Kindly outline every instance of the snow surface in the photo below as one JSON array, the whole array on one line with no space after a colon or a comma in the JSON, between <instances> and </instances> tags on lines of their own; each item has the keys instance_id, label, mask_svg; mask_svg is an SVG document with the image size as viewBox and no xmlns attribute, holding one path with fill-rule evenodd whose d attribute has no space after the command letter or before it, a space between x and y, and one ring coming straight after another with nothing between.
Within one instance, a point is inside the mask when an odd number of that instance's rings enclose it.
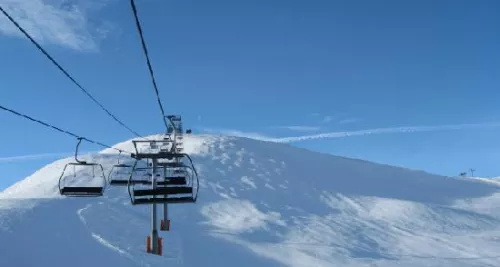
<instances>
[{"instance_id":1,"label":"snow surface","mask_svg":"<svg viewBox=\"0 0 500 267\"><path fill-rule=\"evenodd\" d=\"M283 266L303 267L324 266L419 266L500 266L500 195L498 191L500 183L477 179L443 177L422 172L318 153L285 145L234 137L185 136L185 150L192 155L201 178L198 204L170 205L171 232L159 232L164 239L164 256L157 256L145 253L145 239L150 231L150 215L148 206L131 206L125 187L108 187L103 198L67 198L59 196L57 184L63 167L71 158L56 161L0 193L0 266L222 266L264 267ZM83 156L86 160L103 164L106 175L117 159L116 151L108 149L96 154ZM132 143L128 140L114 147L133 151ZM122 162L133 162L122 154Z\"/></svg>"}]
</instances>

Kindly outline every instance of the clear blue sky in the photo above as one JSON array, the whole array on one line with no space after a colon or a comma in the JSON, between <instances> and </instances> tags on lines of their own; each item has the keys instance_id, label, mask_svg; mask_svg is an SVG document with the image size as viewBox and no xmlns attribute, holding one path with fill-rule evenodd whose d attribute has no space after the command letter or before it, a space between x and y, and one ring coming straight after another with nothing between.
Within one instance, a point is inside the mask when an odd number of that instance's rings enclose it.
<instances>
[{"instance_id":1,"label":"clear blue sky","mask_svg":"<svg viewBox=\"0 0 500 267\"><path fill-rule=\"evenodd\" d=\"M271 137L285 137L406 126L434 126L500 122L500 16L500 1L321 1L270 0L246 1L221 0L203 1L137 0L137 6L162 97L167 113L181 113L185 123L196 132L239 132L242 136L251 133ZM86 88L113 113L141 134L159 133L164 130L128 0L95 1L82 5L81 1L0 1L1 3ZM0 105L4 105L104 143L114 144L134 137L105 114L0 15ZM338 138L320 138L292 143L298 146L332 154L359 158L449 175L474 167L480 176L500 176L500 127L465 127L459 130L440 130L410 133L386 133ZM61 155L11 160L6 159L15 156L73 152L76 140L4 112L0 112L0 190L57 158ZM98 150L96 146L84 146L83 150Z\"/></svg>"}]
</instances>

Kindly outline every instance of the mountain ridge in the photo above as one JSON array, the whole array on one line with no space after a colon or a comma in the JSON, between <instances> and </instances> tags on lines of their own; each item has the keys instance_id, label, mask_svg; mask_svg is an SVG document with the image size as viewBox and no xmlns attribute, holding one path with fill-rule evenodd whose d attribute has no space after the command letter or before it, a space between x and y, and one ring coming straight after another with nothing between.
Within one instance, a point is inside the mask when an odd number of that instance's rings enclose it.
<instances>
[{"instance_id":1,"label":"mountain ridge","mask_svg":"<svg viewBox=\"0 0 500 267\"><path fill-rule=\"evenodd\" d=\"M402 266L492 266L500 263L500 258L495 258L500 241L500 197L497 192L499 185L476 179L445 177L424 172L324 154L290 146L236 137L195 135L185 137L184 145L186 152L191 155L200 175L200 191L197 204L169 205L172 231L159 233L165 240L164 256L145 254L145 239L150 231L150 216L148 207L131 206L125 187L109 187L102 198L84 199L72 199L58 196L57 182L62 168L71 158L62 159L42 168L37 172L0 193L0 265L16 262L21 266L35 266L43 262L55 266L117 265L126 266L203 266L207 265L228 266ZM106 173L117 160L117 153L110 148L82 158L102 163ZM113 146L132 152L130 139ZM122 155L121 163L132 162ZM30 252L33 257L22 257Z\"/></svg>"}]
</instances>

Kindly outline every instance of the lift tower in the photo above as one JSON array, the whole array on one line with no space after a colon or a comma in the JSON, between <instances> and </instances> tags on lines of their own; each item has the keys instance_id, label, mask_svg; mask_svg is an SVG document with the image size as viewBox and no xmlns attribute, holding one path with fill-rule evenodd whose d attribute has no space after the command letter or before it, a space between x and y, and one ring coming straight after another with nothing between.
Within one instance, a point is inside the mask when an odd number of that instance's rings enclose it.
<instances>
[{"instance_id":1,"label":"lift tower","mask_svg":"<svg viewBox=\"0 0 500 267\"><path fill-rule=\"evenodd\" d=\"M130 175L128 183L128 190L132 205L152 205L152 230L147 239L147 252L159 255L162 255L162 239L158 236L158 232L156 223L157 219L157 204L172 204L195 203L196 201L199 188L199 180L191 158L188 154L180 153L175 150L175 139L166 138L162 140L132 140L136 153L130 155L137 160L134 164L132 174L136 168L138 161L142 159L150 159L152 169L151 178L151 183L146 185L133 182L133 176ZM167 177L162 181L157 181L157 173L159 167L163 167L166 172L172 169L180 168L193 171L189 181L186 176L173 179ZM189 160L191 166L187 165L181 161L185 159ZM168 222L168 218L165 218L164 224ZM164 209L164 216L168 215Z\"/></svg>"},{"instance_id":2,"label":"lift tower","mask_svg":"<svg viewBox=\"0 0 500 267\"><path fill-rule=\"evenodd\" d=\"M164 179L164 186L171 185L184 185L188 183L186 178L187 174L182 165L182 158L178 157L174 157L173 162L160 162L159 165L163 167ZM174 153L183 153L183 135L182 120L180 115L168 115L166 117L169 122L167 129L168 139L172 141L172 145L169 150ZM161 220L160 229L162 231L170 231L170 221L168 217L168 204L164 202L163 207L163 219ZM163 196L166 198L167 196Z\"/></svg>"}]
</instances>

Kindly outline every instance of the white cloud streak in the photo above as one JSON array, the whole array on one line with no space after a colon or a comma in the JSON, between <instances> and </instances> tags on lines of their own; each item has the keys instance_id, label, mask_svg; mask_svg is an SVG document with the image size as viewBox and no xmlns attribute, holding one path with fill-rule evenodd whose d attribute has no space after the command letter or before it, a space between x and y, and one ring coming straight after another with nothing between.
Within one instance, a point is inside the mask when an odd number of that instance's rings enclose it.
<instances>
[{"instance_id":1,"label":"white cloud streak","mask_svg":"<svg viewBox=\"0 0 500 267\"><path fill-rule=\"evenodd\" d=\"M300 136L292 137L276 138L269 140L274 142L285 143L297 142L302 141L318 139L339 138L354 136L359 136L379 134L411 133L418 132L442 131L459 130L475 128L490 127L496 127L500 126L500 123L492 123L488 124L467 124L451 125L429 126L415 126L401 127L381 128L364 130L352 131L336 132L324 133L313 135Z\"/></svg>"},{"instance_id":2,"label":"white cloud streak","mask_svg":"<svg viewBox=\"0 0 500 267\"><path fill-rule=\"evenodd\" d=\"M345 124L354 123L359 121L362 119L354 118L347 118L349 119L344 119L339 121L338 123L341 124Z\"/></svg>"},{"instance_id":3,"label":"white cloud streak","mask_svg":"<svg viewBox=\"0 0 500 267\"><path fill-rule=\"evenodd\" d=\"M249 132L245 132L237 130L223 129L218 129L204 128L203 131L213 134L220 134L230 136L238 137L242 137L259 140L266 141L273 139L269 137L259 133Z\"/></svg>"},{"instance_id":4,"label":"white cloud streak","mask_svg":"<svg viewBox=\"0 0 500 267\"><path fill-rule=\"evenodd\" d=\"M98 23L94 20L89 20L88 16L89 10L102 8L107 1L98 1L94 3L87 1L78 5L72 1L48 0L0 0L0 5L37 41L43 44L47 43L54 44L76 50L87 50L94 51L98 49L98 42L104 38L110 30L111 26L108 22L102 22ZM1 12L0 15L0 34L11 36L26 38Z\"/></svg>"},{"instance_id":5,"label":"white cloud streak","mask_svg":"<svg viewBox=\"0 0 500 267\"><path fill-rule=\"evenodd\" d=\"M0 157L0 163L21 162L32 160L36 160L41 159L59 157L69 156L73 153L72 152L69 152L65 153L54 153L36 154L26 155L16 156L4 157Z\"/></svg>"},{"instance_id":6,"label":"white cloud streak","mask_svg":"<svg viewBox=\"0 0 500 267\"><path fill-rule=\"evenodd\" d=\"M410 133L420 132L443 131L461 130L468 129L492 127L500 127L500 123L481 123L479 124L465 124L449 125L427 126L416 126L398 127L380 128L363 130L351 131L333 132L290 137L281 137L277 138L271 137L258 133L247 133L235 130L211 130L212 132L216 132L227 135L239 137L244 137L264 141L280 143L292 143L296 142L321 139L340 138L355 136L362 136L378 134L387 134Z\"/></svg>"},{"instance_id":7,"label":"white cloud streak","mask_svg":"<svg viewBox=\"0 0 500 267\"><path fill-rule=\"evenodd\" d=\"M328 116L330 115L326 116L323 118L323 122L326 123L328 123L332 121L333 120L333 116Z\"/></svg>"},{"instance_id":8,"label":"white cloud streak","mask_svg":"<svg viewBox=\"0 0 500 267\"><path fill-rule=\"evenodd\" d=\"M51 158L59 158L70 157L74 155L74 152L61 152L59 153L48 153L34 154L15 156L4 157L0 157L0 163L1 163L24 162L32 160L37 160ZM89 152L80 152L79 154L97 153L95 151L91 151Z\"/></svg>"},{"instance_id":9,"label":"white cloud streak","mask_svg":"<svg viewBox=\"0 0 500 267\"><path fill-rule=\"evenodd\" d=\"M361 136L379 134L389 134L408 133L421 132L444 131L461 130L468 129L494 127L500 127L500 123L483 123L479 124L465 124L449 125L427 126L419 126L397 127L381 128L353 131L333 132L299 136L274 138L259 133L251 132L245 132L236 130L220 129L204 129L204 131L211 133L217 133L230 136L241 137L270 142L283 143L292 143L296 142L321 139L340 138L355 136ZM35 154L16 156L4 157L0 157L0 163L20 162L58 157L67 157L72 156L74 152L64 152L59 153L53 153ZM95 153L97 151L92 151L90 152L83 152L80 154Z\"/></svg>"},{"instance_id":10,"label":"white cloud streak","mask_svg":"<svg viewBox=\"0 0 500 267\"><path fill-rule=\"evenodd\" d=\"M287 129L293 131L308 132L312 131L316 131L320 130L320 127L314 126L279 126L276 128Z\"/></svg>"}]
</instances>

